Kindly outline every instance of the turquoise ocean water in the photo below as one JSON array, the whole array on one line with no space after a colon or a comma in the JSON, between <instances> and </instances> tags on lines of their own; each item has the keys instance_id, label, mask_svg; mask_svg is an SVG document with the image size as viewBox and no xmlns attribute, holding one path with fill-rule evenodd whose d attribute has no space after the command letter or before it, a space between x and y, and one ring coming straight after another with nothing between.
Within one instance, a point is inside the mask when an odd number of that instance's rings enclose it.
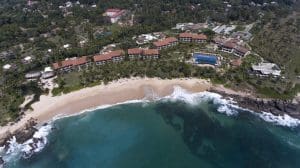
<instances>
[{"instance_id":1,"label":"turquoise ocean water","mask_svg":"<svg viewBox=\"0 0 300 168\"><path fill-rule=\"evenodd\" d=\"M300 168L300 140L299 127L280 126L278 122L267 122L263 118L246 111L237 109L230 115L220 112L220 105L211 99L200 98L192 102L179 99L167 99L151 102L141 102L124 104L96 110L76 116L59 119L52 123L53 129L47 137L48 141L43 150L28 159L23 159L16 156L5 166L15 168L114 168L193 168L197 167L214 168L268 168Z\"/></svg>"}]
</instances>

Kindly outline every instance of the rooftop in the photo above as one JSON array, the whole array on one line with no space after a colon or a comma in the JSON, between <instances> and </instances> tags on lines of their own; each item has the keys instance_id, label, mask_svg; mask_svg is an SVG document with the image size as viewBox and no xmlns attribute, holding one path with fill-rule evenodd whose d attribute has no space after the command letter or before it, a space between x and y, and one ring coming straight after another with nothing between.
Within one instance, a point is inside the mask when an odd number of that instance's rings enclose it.
<instances>
[{"instance_id":1,"label":"rooftop","mask_svg":"<svg viewBox=\"0 0 300 168\"><path fill-rule=\"evenodd\" d=\"M112 57L117 57L123 55L124 53L124 51L122 50L117 50L113 51L110 51L112 52L96 55L94 56L93 59L95 62L100 61L108 60L114 58Z\"/></svg>"},{"instance_id":2,"label":"rooftop","mask_svg":"<svg viewBox=\"0 0 300 168\"><path fill-rule=\"evenodd\" d=\"M232 42L226 42L221 44L223 45L221 46L228 48L232 48L232 49L236 47L236 44Z\"/></svg>"},{"instance_id":3,"label":"rooftop","mask_svg":"<svg viewBox=\"0 0 300 168\"><path fill-rule=\"evenodd\" d=\"M144 55L158 55L159 54L159 50L155 49L145 49L144 51Z\"/></svg>"},{"instance_id":4,"label":"rooftop","mask_svg":"<svg viewBox=\"0 0 300 168\"><path fill-rule=\"evenodd\" d=\"M25 78L28 78L26 79L31 78L39 78L41 76L41 72L30 72L25 74Z\"/></svg>"},{"instance_id":5,"label":"rooftop","mask_svg":"<svg viewBox=\"0 0 300 168\"><path fill-rule=\"evenodd\" d=\"M238 45L235 47L235 51L236 50L242 53L247 53L249 50L246 48Z\"/></svg>"},{"instance_id":6,"label":"rooftop","mask_svg":"<svg viewBox=\"0 0 300 168\"><path fill-rule=\"evenodd\" d=\"M7 70L11 68L11 65L9 64L7 64L3 66L3 69Z\"/></svg>"},{"instance_id":7,"label":"rooftop","mask_svg":"<svg viewBox=\"0 0 300 168\"><path fill-rule=\"evenodd\" d=\"M114 8L110 8L105 11L106 12L120 12L121 10L122 9Z\"/></svg>"},{"instance_id":8,"label":"rooftop","mask_svg":"<svg viewBox=\"0 0 300 168\"><path fill-rule=\"evenodd\" d=\"M252 69L255 71L259 71L264 75L269 75L280 76L281 72L280 68L275 64L273 63L260 63L257 65L252 65Z\"/></svg>"},{"instance_id":9,"label":"rooftop","mask_svg":"<svg viewBox=\"0 0 300 168\"><path fill-rule=\"evenodd\" d=\"M51 67L45 67L44 70L44 72L49 72L53 71Z\"/></svg>"},{"instance_id":10,"label":"rooftop","mask_svg":"<svg viewBox=\"0 0 300 168\"><path fill-rule=\"evenodd\" d=\"M124 10L116 8L109 8L111 9L107 9L104 14L105 15L109 17L114 18L122 15L127 11L125 10Z\"/></svg>"},{"instance_id":11,"label":"rooftop","mask_svg":"<svg viewBox=\"0 0 300 168\"><path fill-rule=\"evenodd\" d=\"M156 47L163 46L167 45L173 42L177 42L178 40L174 37L170 37L166 38L162 40L157 41L153 43Z\"/></svg>"},{"instance_id":12,"label":"rooftop","mask_svg":"<svg viewBox=\"0 0 300 168\"><path fill-rule=\"evenodd\" d=\"M184 32L186 33L180 33L179 36L181 38L188 38L197 39L201 39L206 40L207 38L207 36L203 34L190 33Z\"/></svg>"},{"instance_id":13,"label":"rooftop","mask_svg":"<svg viewBox=\"0 0 300 168\"><path fill-rule=\"evenodd\" d=\"M157 55L159 54L159 50L155 49L150 49L136 48L131 48L133 49L128 49L128 54L137 54L152 55Z\"/></svg>"},{"instance_id":14,"label":"rooftop","mask_svg":"<svg viewBox=\"0 0 300 168\"><path fill-rule=\"evenodd\" d=\"M131 48L133 49L128 49L128 54L142 54L143 53L143 49L141 48Z\"/></svg>"},{"instance_id":15,"label":"rooftop","mask_svg":"<svg viewBox=\"0 0 300 168\"><path fill-rule=\"evenodd\" d=\"M83 57L75 58L67 59L63 61L59 62L53 63L53 68L56 69L62 68L64 67L73 66L80 65L84 64L88 62L87 57L88 56L81 56Z\"/></svg>"},{"instance_id":16,"label":"rooftop","mask_svg":"<svg viewBox=\"0 0 300 168\"><path fill-rule=\"evenodd\" d=\"M32 58L29 56L28 56L23 59L26 61L30 61Z\"/></svg>"}]
</instances>

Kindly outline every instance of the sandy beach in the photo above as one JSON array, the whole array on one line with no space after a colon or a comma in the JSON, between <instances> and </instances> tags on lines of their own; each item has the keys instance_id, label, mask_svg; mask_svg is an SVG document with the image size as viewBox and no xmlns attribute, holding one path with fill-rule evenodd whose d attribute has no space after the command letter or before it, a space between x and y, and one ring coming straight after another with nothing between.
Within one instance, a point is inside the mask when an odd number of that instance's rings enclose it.
<instances>
[{"instance_id":1,"label":"sandy beach","mask_svg":"<svg viewBox=\"0 0 300 168\"><path fill-rule=\"evenodd\" d=\"M173 91L174 86L179 86L190 92L200 92L208 90L213 85L207 80L190 78L166 80L155 78L132 78L130 79L122 79L112 82L107 85L100 85L93 87L86 88L73 92L54 97L50 95L42 95L39 101L32 105L33 110L26 111L25 114L21 120L11 125L0 127L0 137L4 137L7 132L13 132L24 127L28 120L32 118L37 119L38 125L49 121L58 116L67 116L76 114L84 110L94 108L103 105L110 105L125 102L131 100L136 100L146 98L150 99L154 97L162 97L171 94Z\"/></svg>"}]
</instances>

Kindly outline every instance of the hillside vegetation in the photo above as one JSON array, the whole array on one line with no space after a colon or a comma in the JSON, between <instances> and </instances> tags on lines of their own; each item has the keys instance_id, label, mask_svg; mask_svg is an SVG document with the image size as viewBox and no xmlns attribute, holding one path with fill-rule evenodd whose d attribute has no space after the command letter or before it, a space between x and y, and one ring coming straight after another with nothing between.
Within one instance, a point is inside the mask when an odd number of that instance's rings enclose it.
<instances>
[{"instance_id":1,"label":"hillside vegetation","mask_svg":"<svg viewBox=\"0 0 300 168\"><path fill-rule=\"evenodd\" d=\"M266 16L269 17L273 17L268 24L262 24L257 27L258 31L252 42L253 49L260 55L268 61L274 62L280 65L284 71L287 77L293 79L300 75L300 11L296 11L284 18L280 18L273 16ZM296 6L299 7L299 5Z\"/></svg>"}]
</instances>

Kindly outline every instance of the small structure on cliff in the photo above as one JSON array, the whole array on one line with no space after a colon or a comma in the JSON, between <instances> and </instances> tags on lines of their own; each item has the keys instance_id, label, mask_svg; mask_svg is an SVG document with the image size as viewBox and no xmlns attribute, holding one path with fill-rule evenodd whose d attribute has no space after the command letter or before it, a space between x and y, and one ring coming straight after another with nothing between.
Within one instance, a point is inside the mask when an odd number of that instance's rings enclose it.
<instances>
[{"instance_id":1,"label":"small structure on cliff","mask_svg":"<svg viewBox=\"0 0 300 168\"><path fill-rule=\"evenodd\" d=\"M273 63L260 63L257 65L252 65L252 68L253 72L260 76L267 76L271 75L276 76L280 76L281 72L280 68L277 65Z\"/></svg>"}]
</instances>

